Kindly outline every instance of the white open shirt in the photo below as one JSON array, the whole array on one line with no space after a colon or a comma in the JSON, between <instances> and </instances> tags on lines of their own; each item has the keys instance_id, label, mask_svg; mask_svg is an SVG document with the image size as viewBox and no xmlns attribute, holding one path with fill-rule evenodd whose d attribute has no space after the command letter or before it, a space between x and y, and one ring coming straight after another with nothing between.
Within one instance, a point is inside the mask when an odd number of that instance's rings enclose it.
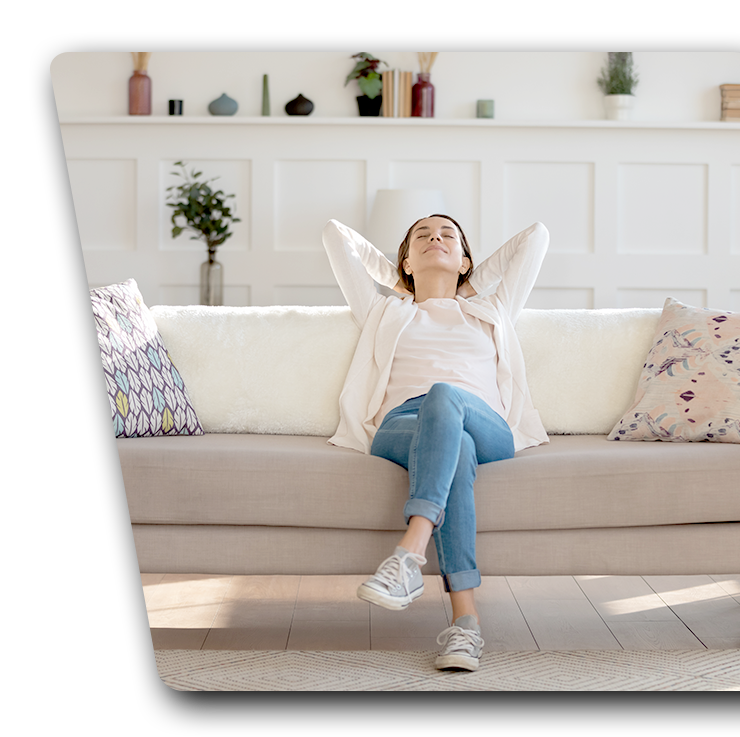
<instances>
[{"instance_id":1,"label":"white open shirt","mask_svg":"<svg viewBox=\"0 0 740 737\"><path fill-rule=\"evenodd\" d=\"M395 266L360 234L335 220L330 220L323 230L323 241L332 269L361 333L339 400L340 420L336 433L328 443L369 453L377 427L374 421L385 400L393 362L400 336L416 315L418 307L411 296L383 296L377 292L373 281L393 289L399 278ZM524 360L514 326L536 280L549 243L549 233L542 223L536 223L509 240L476 268L469 281L477 294L469 299L455 298L462 312L491 325L496 359L496 381L504 418L512 432L516 451L548 442L547 435L532 402L527 384Z\"/></svg>"}]
</instances>

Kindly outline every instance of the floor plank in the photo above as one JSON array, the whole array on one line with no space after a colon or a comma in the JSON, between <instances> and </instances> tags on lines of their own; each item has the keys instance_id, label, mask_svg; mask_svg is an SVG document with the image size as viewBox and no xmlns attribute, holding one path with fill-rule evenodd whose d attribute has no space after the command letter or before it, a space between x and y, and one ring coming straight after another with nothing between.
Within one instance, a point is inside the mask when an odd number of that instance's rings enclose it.
<instances>
[{"instance_id":1,"label":"floor plank","mask_svg":"<svg viewBox=\"0 0 740 737\"><path fill-rule=\"evenodd\" d=\"M725 588L709 576L672 576L658 577L646 576L645 580L661 597L692 633L708 648L740 647L740 601L726 592Z\"/></svg>"},{"instance_id":2,"label":"floor plank","mask_svg":"<svg viewBox=\"0 0 740 737\"><path fill-rule=\"evenodd\" d=\"M155 649L320 649L437 650L436 636L453 621L450 601L439 576L425 576L425 594L405 611L392 612L356 599L356 588L365 576L227 576L142 574L141 580ZM624 576L484 577L476 597L486 651L617 649L655 650L740 648L740 575L707 575L703 576Z\"/></svg>"}]
</instances>

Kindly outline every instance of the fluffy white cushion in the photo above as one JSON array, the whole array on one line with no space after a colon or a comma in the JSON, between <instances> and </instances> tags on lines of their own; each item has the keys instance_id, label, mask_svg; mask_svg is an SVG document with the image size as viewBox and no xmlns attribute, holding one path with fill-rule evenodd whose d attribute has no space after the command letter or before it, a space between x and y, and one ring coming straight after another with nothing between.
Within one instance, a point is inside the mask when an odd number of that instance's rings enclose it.
<instances>
[{"instance_id":1,"label":"fluffy white cushion","mask_svg":"<svg viewBox=\"0 0 740 737\"><path fill-rule=\"evenodd\" d=\"M244 307L154 306L151 310L163 339L188 388L193 405L206 432L314 435L331 437L339 423L338 400L360 333L347 307Z\"/></svg>"},{"instance_id":2,"label":"fluffy white cushion","mask_svg":"<svg viewBox=\"0 0 740 737\"><path fill-rule=\"evenodd\" d=\"M332 436L339 422L338 399L360 334L347 307L186 307L160 306L150 308L165 344L188 388L191 400L205 431ZM639 377L661 314L661 309L633 309L625 310L524 310L516 326L524 356L532 399L549 434L607 434L632 403Z\"/></svg>"},{"instance_id":3,"label":"fluffy white cushion","mask_svg":"<svg viewBox=\"0 0 740 737\"><path fill-rule=\"evenodd\" d=\"M533 401L548 434L607 434L633 401L641 371L661 314L661 309L539 310L524 310L516 325L525 360L528 383Z\"/></svg>"}]
</instances>

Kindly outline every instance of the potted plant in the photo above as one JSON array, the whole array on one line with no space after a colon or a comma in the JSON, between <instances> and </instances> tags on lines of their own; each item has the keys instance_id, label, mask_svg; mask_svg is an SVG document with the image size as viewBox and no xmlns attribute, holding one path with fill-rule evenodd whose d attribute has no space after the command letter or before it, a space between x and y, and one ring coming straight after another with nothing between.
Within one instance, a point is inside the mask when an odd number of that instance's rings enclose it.
<instances>
[{"instance_id":1,"label":"potted plant","mask_svg":"<svg viewBox=\"0 0 740 737\"><path fill-rule=\"evenodd\" d=\"M185 179L181 185L167 187L169 194L167 206L172 207L172 238L176 237L187 228L197 234L192 236L190 240L202 240L208 249L208 260L201 265L200 278L200 300L203 305L223 305L223 273L222 266L215 258L217 248L232 236L228 226L241 220L233 216L227 201L236 195L225 195L222 190L213 191L209 184L219 177L199 182L202 173L191 169L189 176L184 162L179 161L174 164L181 169L170 173ZM185 218L185 226L178 225L177 218Z\"/></svg>"},{"instance_id":2,"label":"potted plant","mask_svg":"<svg viewBox=\"0 0 740 737\"><path fill-rule=\"evenodd\" d=\"M597 82L605 96L605 103L608 120L627 120L631 118L631 114L634 103L633 89L637 86L639 79L633 68L632 52L608 52L608 61L607 66L603 68Z\"/></svg>"},{"instance_id":3,"label":"potted plant","mask_svg":"<svg viewBox=\"0 0 740 737\"><path fill-rule=\"evenodd\" d=\"M377 70L380 64L389 65L366 52L361 52L350 57L358 60L354 68L345 81L345 86L353 79L357 80L362 95L357 97L359 113L362 116L379 116L382 104L382 79L380 74Z\"/></svg>"}]
</instances>

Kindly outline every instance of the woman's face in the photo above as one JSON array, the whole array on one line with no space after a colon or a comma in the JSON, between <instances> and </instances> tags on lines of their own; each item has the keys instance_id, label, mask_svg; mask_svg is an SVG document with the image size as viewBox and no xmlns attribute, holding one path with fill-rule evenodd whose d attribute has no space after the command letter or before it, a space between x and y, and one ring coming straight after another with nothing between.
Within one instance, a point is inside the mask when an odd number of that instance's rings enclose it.
<instances>
[{"instance_id":1,"label":"woman's face","mask_svg":"<svg viewBox=\"0 0 740 737\"><path fill-rule=\"evenodd\" d=\"M467 271L470 267L470 261L464 254L460 235L454 224L449 219L438 217L431 217L420 221L415 225L410 238L408 255L403 264L404 270L416 278L425 272L442 270L456 276Z\"/></svg>"}]
</instances>

